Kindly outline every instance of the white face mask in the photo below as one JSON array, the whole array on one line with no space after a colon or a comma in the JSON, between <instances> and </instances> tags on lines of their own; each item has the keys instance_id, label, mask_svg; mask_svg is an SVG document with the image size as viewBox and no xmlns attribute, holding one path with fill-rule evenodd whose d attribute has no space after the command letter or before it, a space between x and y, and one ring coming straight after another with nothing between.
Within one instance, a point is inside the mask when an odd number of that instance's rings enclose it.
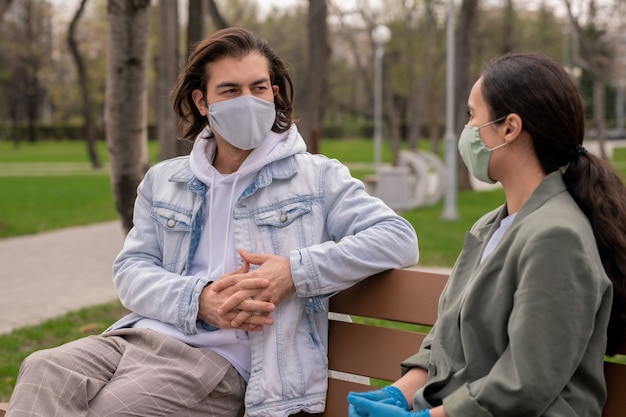
<instances>
[{"instance_id":1,"label":"white face mask","mask_svg":"<svg viewBox=\"0 0 626 417\"><path fill-rule=\"evenodd\" d=\"M276 118L276 112L274 103L251 95L243 95L238 97L217 102L208 106L208 116L210 129L236 148L247 150L256 148L269 134Z\"/></svg>"},{"instance_id":2,"label":"white face mask","mask_svg":"<svg viewBox=\"0 0 626 417\"><path fill-rule=\"evenodd\" d=\"M479 126L473 126L465 125L460 137L458 144L458 149L465 164L472 175L477 179L484 182L492 184L496 182L489 177L488 173L490 157L492 152L509 144L505 142L493 148L488 148L480 136L480 130L481 128L500 121L507 117L503 117Z\"/></svg>"}]
</instances>

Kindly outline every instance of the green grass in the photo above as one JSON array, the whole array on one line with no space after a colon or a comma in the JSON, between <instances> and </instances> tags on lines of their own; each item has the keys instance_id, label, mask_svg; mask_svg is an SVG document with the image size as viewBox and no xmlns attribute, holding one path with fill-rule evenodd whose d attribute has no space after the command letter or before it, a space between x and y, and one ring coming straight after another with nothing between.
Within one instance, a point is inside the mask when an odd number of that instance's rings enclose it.
<instances>
[{"instance_id":1,"label":"green grass","mask_svg":"<svg viewBox=\"0 0 626 417\"><path fill-rule=\"evenodd\" d=\"M60 176L38 177L0 177L0 238L36 233L60 228L113 220L117 218L109 176Z\"/></svg>"},{"instance_id":2,"label":"green grass","mask_svg":"<svg viewBox=\"0 0 626 417\"><path fill-rule=\"evenodd\" d=\"M111 186L107 168L93 170L90 166L85 143L73 141L42 141L34 143L22 142L17 148L10 142L0 141L0 239L10 237L36 233L67 227L112 220L117 218ZM105 142L98 142L97 147L102 161L106 164L108 157ZM158 149L154 142L149 142L149 155L155 161Z\"/></svg>"}]
</instances>

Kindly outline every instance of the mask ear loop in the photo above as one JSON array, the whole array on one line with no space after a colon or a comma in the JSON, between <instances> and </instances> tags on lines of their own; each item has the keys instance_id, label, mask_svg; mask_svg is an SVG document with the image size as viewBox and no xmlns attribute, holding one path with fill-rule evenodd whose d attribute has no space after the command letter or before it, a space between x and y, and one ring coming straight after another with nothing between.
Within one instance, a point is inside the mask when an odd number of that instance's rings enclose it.
<instances>
[{"instance_id":1,"label":"mask ear loop","mask_svg":"<svg viewBox=\"0 0 626 417\"><path fill-rule=\"evenodd\" d=\"M488 149L492 152L503 147L508 145L508 142L505 141L505 142L501 144L494 147L495 148L493 148Z\"/></svg>"},{"instance_id":2,"label":"mask ear loop","mask_svg":"<svg viewBox=\"0 0 626 417\"><path fill-rule=\"evenodd\" d=\"M205 99L205 106L207 110L207 114L206 116L207 120L206 129L207 133L207 137L213 137L215 136L210 126L210 119L209 108L209 104L207 99Z\"/></svg>"},{"instance_id":3,"label":"mask ear loop","mask_svg":"<svg viewBox=\"0 0 626 417\"><path fill-rule=\"evenodd\" d=\"M508 116L503 116L501 117L477 127L480 130L482 128L492 124L497 123L501 121L506 119ZM505 140L503 144L498 145L493 148L487 148L492 152L503 147L508 145L508 144Z\"/></svg>"}]
</instances>

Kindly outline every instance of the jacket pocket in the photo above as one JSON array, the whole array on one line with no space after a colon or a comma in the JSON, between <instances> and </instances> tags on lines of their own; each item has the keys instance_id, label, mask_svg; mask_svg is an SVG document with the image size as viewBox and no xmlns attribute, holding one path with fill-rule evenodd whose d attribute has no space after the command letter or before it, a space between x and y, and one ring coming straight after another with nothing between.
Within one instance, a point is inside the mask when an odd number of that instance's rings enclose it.
<instances>
[{"instance_id":1,"label":"jacket pocket","mask_svg":"<svg viewBox=\"0 0 626 417\"><path fill-rule=\"evenodd\" d=\"M151 217L159 224L167 230L174 231L191 231L191 213L185 211L185 212L172 208L155 206L152 210Z\"/></svg>"},{"instance_id":2,"label":"jacket pocket","mask_svg":"<svg viewBox=\"0 0 626 417\"><path fill-rule=\"evenodd\" d=\"M311 202L302 201L301 202L291 203L259 213L254 215L254 220L257 226L261 226L284 227L288 226L301 216L310 213L311 209Z\"/></svg>"},{"instance_id":3,"label":"jacket pocket","mask_svg":"<svg viewBox=\"0 0 626 417\"><path fill-rule=\"evenodd\" d=\"M313 240L314 232L312 225L312 210L310 201L298 201L275 206L253 214L253 220L256 227L256 236L251 241L251 246L252 250L260 253L271 252L280 256L288 256L290 251L304 247L309 246Z\"/></svg>"},{"instance_id":4,"label":"jacket pocket","mask_svg":"<svg viewBox=\"0 0 626 417\"><path fill-rule=\"evenodd\" d=\"M161 252L163 255L162 263L164 268L172 272L181 273L185 266L189 249L192 219L191 213L169 207L154 206L151 213L151 217L155 222L156 233Z\"/></svg>"}]
</instances>

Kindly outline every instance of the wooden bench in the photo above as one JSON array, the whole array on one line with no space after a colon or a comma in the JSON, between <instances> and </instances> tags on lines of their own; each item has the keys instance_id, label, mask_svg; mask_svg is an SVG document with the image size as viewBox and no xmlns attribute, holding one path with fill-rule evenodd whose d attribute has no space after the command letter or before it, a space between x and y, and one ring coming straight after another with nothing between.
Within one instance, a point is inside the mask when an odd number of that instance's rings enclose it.
<instances>
[{"instance_id":1,"label":"wooden bench","mask_svg":"<svg viewBox=\"0 0 626 417\"><path fill-rule=\"evenodd\" d=\"M330 307L332 313L329 331L329 387L325 417L345 417L347 413L347 392L352 391L362 391L380 388L371 384L370 378L387 381L393 381L400 377L399 363L417 351L428 329L409 331L363 323L362 317L421 326L432 326L436 318L439 296L447 280L447 275L416 270L396 269L378 274L331 298ZM626 365L605 362L605 375L608 391L608 398L602 417L623 417L626 413ZM0 417L4 416L7 404L0 404Z\"/></svg>"},{"instance_id":2,"label":"wooden bench","mask_svg":"<svg viewBox=\"0 0 626 417\"><path fill-rule=\"evenodd\" d=\"M356 323L356 318L353 323L331 319L329 331L329 362L330 376L325 417L344 417L348 414L346 396L349 391L363 391L381 388L370 384L370 378L393 381L400 377L400 362L416 352L425 336L424 332L391 329L368 324ZM436 318L438 298L447 280L447 275L413 270L390 270L374 276L331 298L330 307L331 312L347 315L387 320L421 326L432 326ZM626 417L626 365L605 362L605 377L609 396L603 412L603 417ZM626 355L626 348L621 352Z\"/></svg>"}]
</instances>

